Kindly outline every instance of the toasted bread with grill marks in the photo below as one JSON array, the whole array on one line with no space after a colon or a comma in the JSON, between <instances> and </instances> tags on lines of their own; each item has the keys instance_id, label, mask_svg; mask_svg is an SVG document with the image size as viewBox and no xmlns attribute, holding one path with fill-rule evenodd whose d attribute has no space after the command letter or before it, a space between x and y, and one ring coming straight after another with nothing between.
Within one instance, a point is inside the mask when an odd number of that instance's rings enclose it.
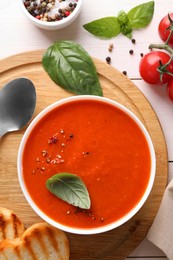
<instances>
[{"instance_id":1,"label":"toasted bread with grill marks","mask_svg":"<svg viewBox=\"0 0 173 260\"><path fill-rule=\"evenodd\" d=\"M64 232L51 226L44 222L42 223L38 223L33 225L26 230L20 238L16 238L12 240L6 239L0 242L0 260L69 260L69 243L67 238Z\"/></svg>"},{"instance_id":2,"label":"toasted bread with grill marks","mask_svg":"<svg viewBox=\"0 0 173 260\"><path fill-rule=\"evenodd\" d=\"M12 240L18 237L22 237L21 236L25 230L24 226L20 220L13 211L5 208L0 207L0 241L4 240L2 239L7 239Z\"/></svg>"}]
</instances>

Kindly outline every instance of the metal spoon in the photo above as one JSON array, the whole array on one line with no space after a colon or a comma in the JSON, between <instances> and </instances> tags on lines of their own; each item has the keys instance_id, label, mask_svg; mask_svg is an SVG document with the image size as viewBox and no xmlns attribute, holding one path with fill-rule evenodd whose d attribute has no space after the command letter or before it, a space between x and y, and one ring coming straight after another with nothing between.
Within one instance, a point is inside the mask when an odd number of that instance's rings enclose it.
<instances>
[{"instance_id":1,"label":"metal spoon","mask_svg":"<svg viewBox=\"0 0 173 260\"><path fill-rule=\"evenodd\" d=\"M29 79L23 78L18 78L11 81L4 86L0 91L0 138L5 134L8 132L15 131L20 129L25 125L26 125L31 118L34 112L36 103L36 95L35 88L33 84Z\"/></svg>"}]
</instances>

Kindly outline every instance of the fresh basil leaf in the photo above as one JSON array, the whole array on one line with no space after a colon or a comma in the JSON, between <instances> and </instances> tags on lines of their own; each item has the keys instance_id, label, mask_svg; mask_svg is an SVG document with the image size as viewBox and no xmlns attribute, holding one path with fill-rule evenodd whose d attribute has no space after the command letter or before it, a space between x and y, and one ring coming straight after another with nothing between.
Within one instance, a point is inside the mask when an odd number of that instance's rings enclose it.
<instances>
[{"instance_id":1,"label":"fresh basil leaf","mask_svg":"<svg viewBox=\"0 0 173 260\"><path fill-rule=\"evenodd\" d=\"M71 41L58 41L48 48L44 54L42 60L42 64L45 70L53 81L60 86L66 90L73 93L78 94L84 95L86 94L102 96L103 95L98 76L96 70L95 66L90 56L80 45L75 43Z\"/></svg>"},{"instance_id":2,"label":"fresh basil leaf","mask_svg":"<svg viewBox=\"0 0 173 260\"><path fill-rule=\"evenodd\" d=\"M120 10L117 16L118 21L120 25L122 25L127 24L129 20L127 15L125 11L121 10L121 12Z\"/></svg>"},{"instance_id":3,"label":"fresh basil leaf","mask_svg":"<svg viewBox=\"0 0 173 260\"><path fill-rule=\"evenodd\" d=\"M128 23L126 24L125 24L121 26L122 34L126 36L131 39L132 37L132 29L130 24Z\"/></svg>"},{"instance_id":4,"label":"fresh basil leaf","mask_svg":"<svg viewBox=\"0 0 173 260\"><path fill-rule=\"evenodd\" d=\"M131 9L127 14L123 11L119 12L117 17L105 17L91 22L84 25L83 26L87 31L98 37L103 38L107 38L107 39L115 37L121 33L129 38L132 38L132 30L134 29L138 29L146 27L150 22L153 16L154 12L154 1L149 1L151 2L141 4Z\"/></svg>"},{"instance_id":5,"label":"fresh basil leaf","mask_svg":"<svg viewBox=\"0 0 173 260\"><path fill-rule=\"evenodd\" d=\"M132 28L134 29L138 29L146 27L150 22L153 16L154 12L154 1L149 1L151 2L144 3L137 6L131 9L127 14L127 16L130 22Z\"/></svg>"},{"instance_id":6,"label":"fresh basil leaf","mask_svg":"<svg viewBox=\"0 0 173 260\"><path fill-rule=\"evenodd\" d=\"M119 23L121 27L121 33L131 39L132 37L132 28L129 22L129 20L127 14L126 15L125 11L121 10L118 14L117 18Z\"/></svg>"},{"instance_id":7,"label":"fresh basil leaf","mask_svg":"<svg viewBox=\"0 0 173 260\"><path fill-rule=\"evenodd\" d=\"M91 205L89 194L87 190L85 185L81 179L81 178L73 174L67 173L60 173L53 176L47 180L46 185L47 189L53 194L59 198L74 206L84 209L89 209Z\"/></svg>"},{"instance_id":8,"label":"fresh basil leaf","mask_svg":"<svg viewBox=\"0 0 173 260\"><path fill-rule=\"evenodd\" d=\"M84 25L83 26L87 31L94 35L98 37L105 38L109 39L118 35L121 31L120 25L116 17L106 17L104 18L98 19Z\"/></svg>"}]
</instances>

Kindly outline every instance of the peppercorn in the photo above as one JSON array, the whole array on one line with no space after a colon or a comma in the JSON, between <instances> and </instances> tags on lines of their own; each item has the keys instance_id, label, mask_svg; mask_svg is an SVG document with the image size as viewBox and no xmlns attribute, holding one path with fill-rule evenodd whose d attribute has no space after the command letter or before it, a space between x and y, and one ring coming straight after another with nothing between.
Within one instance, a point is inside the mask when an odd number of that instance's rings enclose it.
<instances>
[{"instance_id":1,"label":"peppercorn","mask_svg":"<svg viewBox=\"0 0 173 260\"><path fill-rule=\"evenodd\" d=\"M53 21L58 21L63 19L67 17L73 12L77 5L78 0L70 0L73 2L67 3L67 6L63 8L63 11L61 8L61 4L60 4L62 1L64 2L67 0L40 0L39 4L37 0L27 0L23 2L23 3L28 12L34 17L42 21L52 22ZM55 3L56 1L59 2L60 8L59 9L57 12L58 13L51 14L51 10L55 7Z\"/></svg>"},{"instance_id":2,"label":"peppercorn","mask_svg":"<svg viewBox=\"0 0 173 260\"><path fill-rule=\"evenodd\" d=\"M131 40L134 45L136 42L136 41L137 40L133 39Z\"/></svg>"},{"instance_id":3,"label":"peppercorn","mask_svg":"<svg viewBox=\"0 0 173 260\"><path fill-rule=\"evenodd\" d=\"M113 48L113 44L109 44L109 49L108 47L109 52L112 52Z\"/></svg>"},{"instance_id":4,"label":"peppercorn","mask_svg":"<svg viewBox=\"0 0 173 260\"><path fill-rule=\"evenodd\" d=\"M27 7L30 6L30 2L28 1L27 0L24 4L26 8Z\"/></svg>"},{"instance_id":5,"label":"peppercorn","mask_svg":"<svg viewBox=\"0 0 173 260\"><path fill-rule=\"evenodd\" d=\"M125 75L127 75L127 72L125 71L121 72Z\"/></svg>"},{"instance_id":6,"label":"peppercorn","mask_svg":"<svg viewBox=\"0 0 173 260\"><path fill-rule=\"evenodd\" d=\"M66 17L70 15L70 12L68 11L66 11L65 14Z\"/></svg>"},{"instance_id":7,"label":"peppercorn","mask_svg":"<svg viewBox=\"0 0 173 260\"><path fill-rule=\"evenodd\" d=\"M109 65L111 63L111 59L108 55L108 57L106 57L106 61Z\"/></svg>"},{"instance_id":8,"label":"peppercorn","mask_svg":"<svg viewBox=\"0 0 173 260\"><path fill-rule=\"evenodd\" d=\"M32 8L34 7L30 5L28 7L27 5L27 10L30 14L32 12L34 8Z\"/></svg>"},{"instance_id":9,"label":"peppercorn","mask_svg":"<svg viewBox=\"0 0 173 260\"><path fill-rule=\"evenodd\" d=\"M47 5L46 2L42 2L41 6L44 7Z\"/></svg>"},{"instance_id":10,"label":"peppercorn","mask_svg":"<svg viewBox=\"0 0 173 260\"><path fill-rule=\"evenodd\" d=\"M129 52L131 55L135 52L133 50L129 50Z\"/></svg>"}]
</instances>

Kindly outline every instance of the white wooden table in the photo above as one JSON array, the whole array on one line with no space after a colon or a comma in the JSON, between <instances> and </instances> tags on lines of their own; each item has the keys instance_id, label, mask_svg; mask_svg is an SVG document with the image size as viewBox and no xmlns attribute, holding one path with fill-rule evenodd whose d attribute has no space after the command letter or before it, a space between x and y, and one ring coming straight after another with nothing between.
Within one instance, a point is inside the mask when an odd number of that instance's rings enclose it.
<instances>
[{"instance_id":1,"label":"white wooden table","mask_svg":"<svg viewBox=\"0 0 173 260\"><path fill-rule=\"evenodd\" d=\"M117 15L118 11L123 10L127 11L137 5L142 3L141 0L109 0L105 1L97 0L84 0L83 8L79 17L70 27L57 31L45 31L38 28L31 24L21 11L16 0L0 0L0 59L22 52L46 48L57 40L72 40L83 46L90 55L104 61L107 56L111 56L112 61L111 65L121 71L127 71L128 75L145 95L153 107L157 115L163 129L165 136L168 150L169 170L169 182L173 176L173 103L169 100L163 87L152 87L141 80L138 69L140 58L140 53L147 53L149 44L155 42L159 43L161 41L157 33L157 27L160 19L173 9L172 0L155 0L155 10L153 19L150 25L146 28L138 31L134 31L133 36L136 40L136 44L131 43L131 41L125 37L121 35L110 40L102 40L93 36L83 29L82 25L95 19L113 15ZM127 259L138 259L142 260L147 259L167 259L161 251L145 239ZM109 54L108 47L111 42L114 46L113 52ZM130 56L129 52L130 48L134 50L134 54Z\"/></svg>"}]
</instances>

